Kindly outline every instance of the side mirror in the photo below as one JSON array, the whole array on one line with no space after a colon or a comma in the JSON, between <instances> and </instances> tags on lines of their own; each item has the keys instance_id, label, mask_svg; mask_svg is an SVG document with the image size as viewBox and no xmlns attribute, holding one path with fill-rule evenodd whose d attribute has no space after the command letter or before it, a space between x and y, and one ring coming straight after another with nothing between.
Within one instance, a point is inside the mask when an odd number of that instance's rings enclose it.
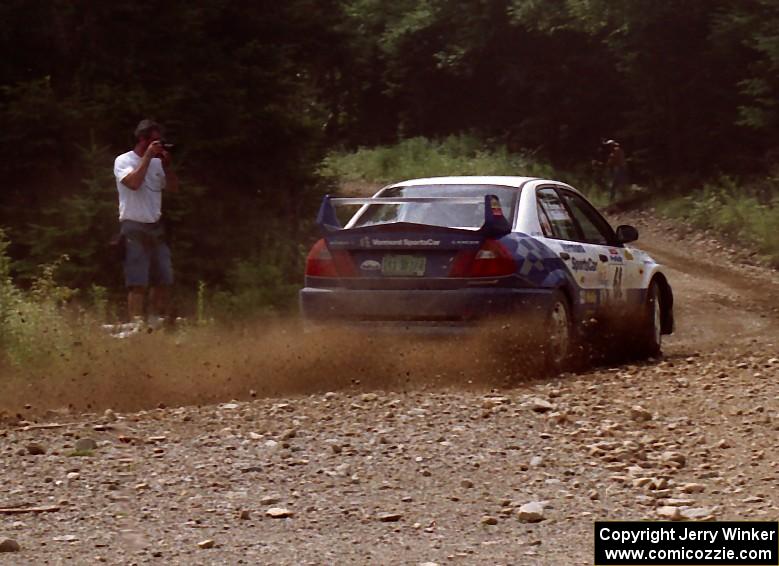
<instances>
[{"instance_id":1,"label":"side mirror","mask_svg":"<svg viewBox=\"0 0 779 566\"><path fill-rule=\"evenodd\" d=\"M616 230L616 237L618 242L622 244L636 241L639 237L638 230L634 227L630 225L620 225Z\"/></svg>"}]
</instances>

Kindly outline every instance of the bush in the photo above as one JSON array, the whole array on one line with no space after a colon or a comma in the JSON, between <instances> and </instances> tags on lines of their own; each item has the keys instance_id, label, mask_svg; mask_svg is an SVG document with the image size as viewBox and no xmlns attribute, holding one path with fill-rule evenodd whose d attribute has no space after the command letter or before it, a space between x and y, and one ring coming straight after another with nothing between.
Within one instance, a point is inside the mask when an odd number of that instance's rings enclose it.
<instances>
[{"instance_id":1,"label":"bush","mask_svg":"<svg viewBox=\"0 0 779 566\"><path fill-rule=\"evenodd\" d=\"M60 286L54 280L55 271L68 258L64 256L56 262L42 266L40 275L33 280L31 289L26 292L17 287L12 280L10 270L10 260L6 251L10 243L3 230L0 230L0 345L3 353L4 361L16 365L32 362L40 362L66 352L73 342L73 324L69 322L62 309L64 303L73 296L74 290Z\"/></svg>"},{"instance_id":2,"label":"bush","mask_svg":"<svg viewBox=\"0 0 779 566\"><path fill-rule=\"evenodd\" d=\"M684 197L679 197L658 204L658 210L667 216L685 219L700 228L715 230L732 240L740 242L754 248L767 259L771 265L779 267L779 240L776 235L779 231L779 193L775 179L773 191L769 194L765 192L765 179L759 183L759 194L753 185L741 184L729 177L721 177L715 182L704 185L702 189Z\"/></svg>"},{"instance_id":3,"label":"bush","mask_svg":"<svg viewBox=\"0 0 779 566\"><path fill-rule=\"evenodd\" d=\"M608 192L598 178L601 173L584 167L574 171L557 171L551 166L529 153L512 153L503 145L491 146L473 136L462 134L447 137L437 141L419 137L405 140L395 145L359 149L353 152L332 152L323 162L319 172L325 175L337 178L341 183L356 182L366 182L378 185L405 179L457 175L502 175L531 176L558 179L571 184L585 194L597 206L605 206L608 202Z\"/></svg>"},{"instance_id":4,"label":"bush","mask_svg":"<svg viewBox=\"0 0 779 566\"><path fill-rule=\"evenodd\" d=\"M236 260L226 275L226 280L229 290L217 290L211 298L211 309L205 308L202 317L218 319L226 322L235 321L258 315L277 314L280 307L284 309L293 304L300 284L288 282L279 266L259 258L254 260Z\"/></svg>"},{"instance_id":5,"label":"bush","mask_svg":"<svg viewBox=\"0 0 779 566\"><path fill-rule=\"evenodd\" d=\"M505 146L490 147L473 136L463 134L448 137L438 141L419 137L404 140L395 145L359 149L354 152L339 152L330 154L323 162L321 173L337 177L342 181L359 181L388 182L421 177L459 175L506 175L529 176L551 176L553 172L551 167L534 159L531 155L510 153Z\"/></svg>"}]
</instances>

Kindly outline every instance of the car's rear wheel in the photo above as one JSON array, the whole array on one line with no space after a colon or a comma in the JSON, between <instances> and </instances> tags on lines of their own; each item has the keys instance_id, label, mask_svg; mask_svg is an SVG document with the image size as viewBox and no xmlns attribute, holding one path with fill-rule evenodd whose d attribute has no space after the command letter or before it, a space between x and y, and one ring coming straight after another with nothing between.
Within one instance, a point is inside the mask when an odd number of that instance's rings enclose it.
<instances>
[{"instance_id":1,"label":"car's rear wheel","mask_svg":"<svg viewBox=\"0 0 779 566\"><path fill-rule=\"evenodd\" d=\"M546 367L551 371L564 371L570 363L574 348L573 326L570 306L566 296L558 290L554 296L551 308L548 314L547 323Z\"/></svg>"},{"instance_id":2,"label":"car's rear wheel","mask_svg":"<svg viewBox=\"0 0 779 566\"><path fill-rule=\"evenodd\" d=\"M659 285L653 280L648 289L642 317L639 341L639 354L643 357L650 357L658 355L661 351L662 345L662 310L661 295Z\"/></svg>"}]
</instances>

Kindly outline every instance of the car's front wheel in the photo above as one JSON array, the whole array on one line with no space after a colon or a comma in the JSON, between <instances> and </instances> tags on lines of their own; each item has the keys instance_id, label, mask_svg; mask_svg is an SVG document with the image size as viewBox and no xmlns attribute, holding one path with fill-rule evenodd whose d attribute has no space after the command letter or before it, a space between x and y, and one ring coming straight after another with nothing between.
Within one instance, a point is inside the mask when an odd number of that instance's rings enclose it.
<instances>
[{"instance_id":1,"label":"car's front wheel","mask_svg":"<svg viewBox=\"0 0 779 566\"><path fill-rule=\"evenodd\" d=\"M662 307L660 289L658 284L654 280L648 288L642 316L639 341L639 352L642 357L650 357L658 355L661 351L662 345Z\"/></svg>"},{"instance_id":2,"label":"car's front wheel","mask_svg":"<svg viewBox=\"0 0 779 566\"><path fill-rule=\"evenodd\" d=\"M551 371L556 372L566 370L572 358L574 341L573 324L570 306L566 296L558 290L554 296L551 308L548 314L547 323L546 367Z\"/></svg>"}]
</instances>

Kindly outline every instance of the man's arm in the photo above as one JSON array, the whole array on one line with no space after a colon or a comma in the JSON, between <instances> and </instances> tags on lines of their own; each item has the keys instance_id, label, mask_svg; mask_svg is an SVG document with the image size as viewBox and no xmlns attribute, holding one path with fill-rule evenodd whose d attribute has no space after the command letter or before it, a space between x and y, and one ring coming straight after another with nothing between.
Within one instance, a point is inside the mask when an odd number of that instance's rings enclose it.
<instances>
[{"instance_id":1,"label":"man's arm","mask_svg":"<svg viewBox=\"0 0 779 566\"><path fill-rule=\"evenodd\" d=\"M127 187L134 191L138 190L142 185L149 167L152 158L156 156L162 148L160 147L159 142L153 142L147 149L142 158L141 162L138 167L125 176L120 182Z\"/></svg>"}]
</instances>

